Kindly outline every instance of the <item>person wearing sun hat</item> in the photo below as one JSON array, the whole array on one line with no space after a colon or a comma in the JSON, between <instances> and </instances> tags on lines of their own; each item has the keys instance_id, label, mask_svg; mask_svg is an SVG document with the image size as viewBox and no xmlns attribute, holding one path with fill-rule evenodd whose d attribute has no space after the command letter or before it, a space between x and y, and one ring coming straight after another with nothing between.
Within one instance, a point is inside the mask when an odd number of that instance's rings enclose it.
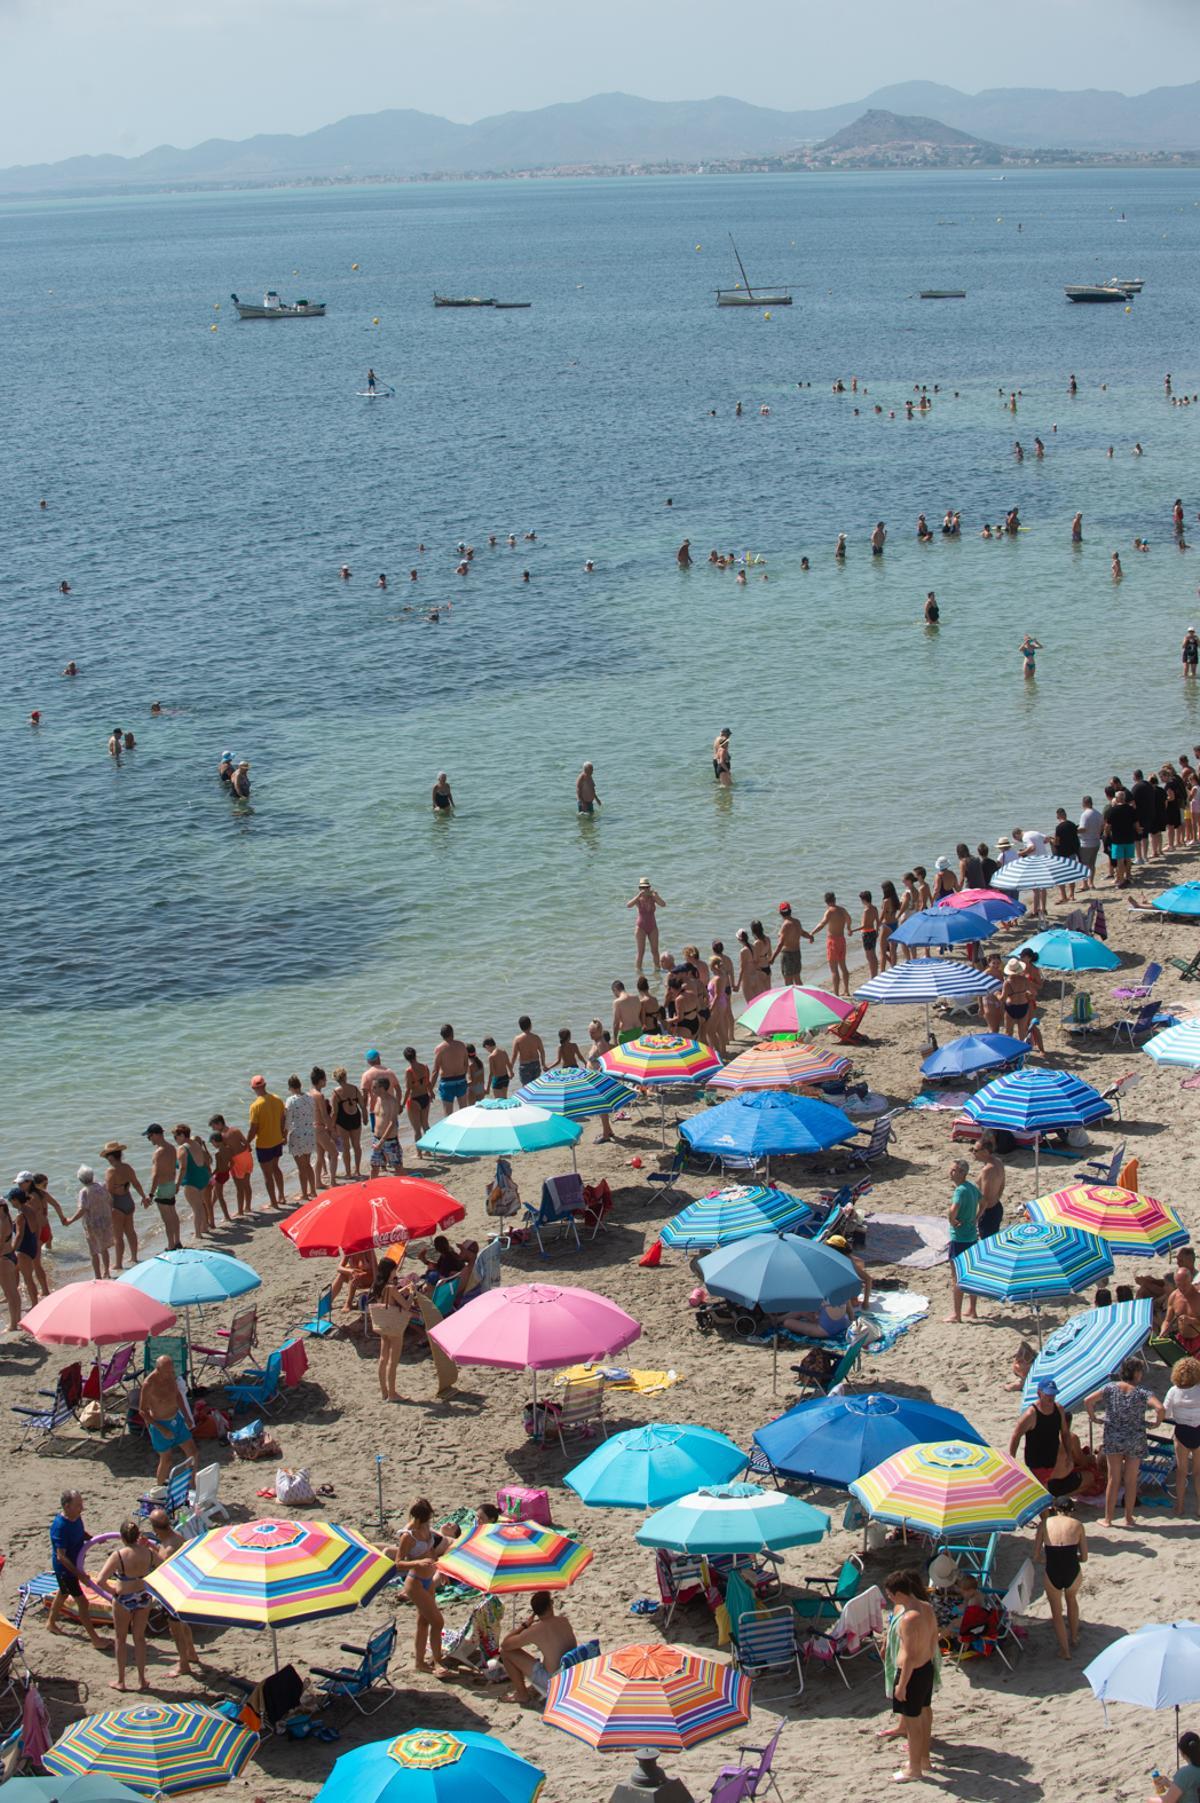
<instances>
[{"instance_id":1,"label":"person wearing sun hat","mask_svg":"<svg viewBox=\"0 0 1200 1803\"><path fill-rule=\"evenodd\" d=\"M147 1199L145 1191L132 1165L126 1162L123 1155L127 1148L124 1143L111 1138L100 1150L108 1165L104 1178L112 1211L115 1246L114 1269L119 1273L124 1267L124 1256L128 1251L130 1265L136 1264L139 1254L138 1239L135 1227L135 1191L144 1203Z\"/></svg>"},{"instance_id":2,"label":"person wearing sun hat","mask_svg":"<svg viewBox=\"0 0 1200 1803\"><path fill-rule=\"evenodd\" d=\"M1004 867L1015 860L1020 854L1019 850L1014 849L1011 838L1005 834L1001 834L996 841L996 850L1000 855L1000 868Z\"/></svg>"},{"instance_id":3,"label":"person wearing sun hat","mask_svg":"<svg viewBox=\"0 0 1200 1803\"><path fill-rule=\"evenodd\" d=\"M1024 1037L1024 1025L1035 999L1033 988L1028 978L1025 965L1019 957L1012 957L1005 963L1001 997L1010 1032L1017 1037Z\"/></svg>"},{"instance_id":4,"label":"person wearing sun hat","mask_svg":"<svg viewBox=\"0 0 1200 1803\"><path fill-rule=\"evenodd\" d=\"M282 1099L268 1090L265 1077L256 1073L249 1082L255 1097L249 1111L248 1140L253 1147L266 1184L269 1203L280 1208L285 1204L285 1184L280 1160L286 1137L286 1110Z\"/></svg>"}]
</instances>

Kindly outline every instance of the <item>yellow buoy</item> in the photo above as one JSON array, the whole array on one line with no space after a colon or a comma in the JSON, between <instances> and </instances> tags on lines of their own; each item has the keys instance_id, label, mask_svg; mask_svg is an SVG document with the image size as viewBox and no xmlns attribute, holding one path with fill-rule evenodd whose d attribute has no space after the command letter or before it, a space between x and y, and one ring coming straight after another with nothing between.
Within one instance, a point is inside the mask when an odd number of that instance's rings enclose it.
<instances>
[{"instance_id":1,"label":"yellow buoy","mask_svg":"<svg viewBox=\"0 0 1200 1803\"><path fill-rule=\"evenodd\" d=\"M359 265L356 261L351 267L353 271L357 271L359 269Z\"/></svg>"},{"instance_id":2,"label":"yellow buoy","mask_svg":"<svg viewBox=\"0 0 1200 1803\"><path fill-rule=\"evenodd\" d=\"M293 276L298 276L299 272L298 269L293 269Z\"/></svg>"},{"instance_id":3,"label":"yellow buoy","mask_svg":"<svg viewBox=\"0 0 1200 1803\"><path fill-rule=\"evenodd\" d=\"M769 320L772 318L772 314L768 311L765 311L763 315L765 320Z\"/></svg>"},{"instance_id":4,"label":"yellow buoy","mask_svg":"<svg viewBox=\"0 0 1200 1803\"><path fill-rule=\"evenodd\" d=\"M372 319L372 324L376 326L380 323L379 317L377 316Z\"/></svg>"},{"instance_id":5,"label":"yellow buoy","mask_svg":"<svg viewBox=\"0 0 1200 1803\"><path fill-rule=\"evenodd\" d=\"M1127 305L1124 309L1126 313L1130 313L1132 311L1131 307Z\"/></svg>"},{"instance_id":6,"label":"yellow buoy","mask_svg":"<svg viewBox=\"0 0 1200 1803\"><path fill-rule=\"evenodd\" d=\"M216 332L218 329L217 323L210 324L210 332Z\"/></svg>"},{"instance_id":7,"label":"yellow buoy","mask_svg":"<svg viewBox=\"0 0 1200 1803\"><path fill-rule=\"evenodd\" d=\"M699 253L703 247L699 244L696 244L695 249Z\"/></svg>"},{"instance_id":8,"label":"yellow buoy","mask_svg":"<svg viewBox=\"0 0 1200 1803\"><path fill-rule=\"evenodd\" d=\"M220 303L214 303L214 310L219 312L220 308Z\"/></svg>"}]
</instances>

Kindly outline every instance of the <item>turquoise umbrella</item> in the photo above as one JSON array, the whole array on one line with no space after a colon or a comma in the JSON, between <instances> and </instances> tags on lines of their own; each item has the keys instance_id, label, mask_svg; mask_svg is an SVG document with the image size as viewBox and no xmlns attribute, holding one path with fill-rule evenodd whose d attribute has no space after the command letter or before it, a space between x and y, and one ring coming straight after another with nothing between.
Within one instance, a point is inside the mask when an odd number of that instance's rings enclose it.
<instances>
[{"instance_id":1,"label":"turquoise umbrella","mask_svg":"<svg viewBox=\"0 0 1200 1803\"><path fill-rule=\"evenodd\" d=\"M491 1098L453 1113L434 1124L418 1141L420 1149L465 1158L494 1155L503 1156L568 1146L574 1147L583 1131L577 1123L515 1098Z\"/></svg>"},{"instance_id":2,"label":"turquoise umbrella","mask_svg":"<svg viewBox=\"0 0 1200 1803\"><path fill-rule=\"evenodd\" d=\"M641 1544L680 1553L729 1554L780 1551L793 1546L819 1543L830 1530L830 1516L799 1498L753 1484L733 1483L704 1487L655 1512L636 1532L635 1539Z\"/></svg>"},{"instance_id":3,"label":"turquoise umbrella","mask_svg":"<svg viewBox=\"0 0 1200 1803\"><path fill-rule=\"evenodd\" d=\"M726 1188L693 1202L664 1226L660 1238L665 1246L710 1248L763 1232L794 1229L812 1216L814 1210L798 1197L775 1187L752 1185Z\"/></svg>"},{"instance_id":4,"label":"turquoise umbrella","mask_svg":"<svg viewBox=\"0 0 1200 1803\"><path fill-rule=\"evenodd\" d=\"M493 1736L469 1730L412 1729L395 1738L373 1741L340 1756L313 1803L533 1803L545 1781L545 1772L511 1751L504 1742Z\"/></svg>"},{"instance_id":5,"label":"turquoise umbrella","mask_svg":"<svg viewBox=\"0 0 1200 1803\"><path fill-rule=\"evenodd\" d=\"M1152 1302L1148 1297L1089 1309L1071 1317L1047 1338L1026 1379L1021 1401L1027 1406L1035 1402L1040 1381L1053 1380L1057 1386L1058 1405L1069 1411L1117 1370L1124 1358L1139 1350L1151 1333Z\"/></svg>"},{"instance_id":6,"label":"turquoise umbrella","mask_svg":"<svg viewBox=\"0 0 1200 1803\"><path fill-rule=\"evenodd\" d=\"M654 1424L614 1434L564 1477L563 1482L589 1506L657 1508L709 1483L720 1483L740 1475L747 1463L747 1455L731 1440L716 1431L699 1426Z\"/></svg>"},{"instance_id":7,"label":"turquoise umbrella","mask_svg":"<svg viewBox=\"0 0 1200 1803\"><path fill-rule=\"evenodd\" d=\"M4 1786L4 1803L144 1803L143 1795L117 1780L103 1775L88 1775L73 1778L45 1777L13 1778Z\"/></svg>"},{"instance_id":8,"label":"turquoise umbrella","mask_svg":"<svg viewBox=\"0 0 1200 1803\"><path fill-rule=\"evenodd\" d=\"M262 1279L250 1265L230 1254L202 1247L191 1247L165 1251L143 1260L117 1276L116 1281L131 1286L177 1310L223 1302L260 1287Z\"/></svg>"},{"instance_id":9,"label":"turquoise umbrella","mask_svg":"<svg viewBox=\"0 0 1200 1803\"><path fill-rule=\"evenodd\" d=\"M534 1082L516 1091L518 1099L572 1121L580 1121L616 1111L634 1100L634 1090L601 1070L594 1071L575 1068L544 1071Z\"/></svg>"}]
</instances>

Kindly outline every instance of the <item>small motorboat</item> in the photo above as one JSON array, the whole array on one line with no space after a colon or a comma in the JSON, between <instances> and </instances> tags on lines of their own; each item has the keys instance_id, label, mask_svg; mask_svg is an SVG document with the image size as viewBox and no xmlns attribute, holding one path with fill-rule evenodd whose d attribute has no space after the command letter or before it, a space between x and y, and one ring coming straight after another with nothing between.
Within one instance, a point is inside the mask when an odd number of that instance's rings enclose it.
<instances>
[{"instance_id":1,"label":"small motorboat","mask_svg":"<svg viewBox=\"0 0 1200 1803\"><path fill-rule=\"evenodd\" d=\"M1113 286L1123 291L1128 295L1141 293L1144 286L1144 279L1129 279L1111 278L1109 286Z\"/></svg>"},{"instance_id":2,"label":"small motorboat","mask_svg":"<svg viewBox=\"0 0 1200 1803\"><path fill-rule=\"evenodd\" d=\"M306 299L300 299L293 303L284 302L275 290L267 290L261 304L241 302L236 293L230 296L242 320L247 320L325 317L326 303L313 303Z\"/></svg>"},{"instance_id":3,"label":"small motorboat","mask_svg":"<svg viewBox=\"0 0 1200 1803\"><path fill-rule=\"evenodd\" d=\"M528 302L495 300L492 304L496 310L527 310L531 307L532 303Z\"/></svg>"},{"instance_id":4,"label":"small motorboat","mask_svg":"<svg viewBox=\"0 0 1200 1803\"><path fill-rule=\"evenodd\" d=\"M967 290L925 290L919 292L919 298L923 300L967 299Z\"/></svg>"},{"instance_id":5,"label":"small motorboat","mask_svg":"<svg viewBox=\"0 0 1200 1803\"><path fill-rule=\"evenodd\" d=\"M1066 286L1064 291L1069 301L1080 303L1120 303L1129 299L1126 290L1115 286L1095 285Z\"/></svg>"},{"instance_id":6,"label":"small motorboat","mask_svg":"<svg viewBox=\"0 0 1200 1803\"><path fill-rule=\"evenodd\" d=\"M494 298L487 298L475 296L461 297L448 297L440 295L435 292L433 299L435 308L470 308L495 307L497 303Z\"/></svg>"}]
</instances>

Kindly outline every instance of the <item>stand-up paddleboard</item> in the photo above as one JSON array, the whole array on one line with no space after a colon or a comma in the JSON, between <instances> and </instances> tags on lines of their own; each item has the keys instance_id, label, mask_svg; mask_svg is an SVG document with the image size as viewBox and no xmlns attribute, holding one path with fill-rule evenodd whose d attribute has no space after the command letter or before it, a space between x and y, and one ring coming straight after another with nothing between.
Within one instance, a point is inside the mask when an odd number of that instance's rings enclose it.
<instances>
[{"instance_id":1,"label":"stand-up paddleboard","mask_svg":"<svg viewBox=\"0 0 1200 1803\"><path fill-rule=\"evenodd\" d=\"M395 395L395 389L389 386L372 390L356 391L358 398L389 398Z\"/></svg>"}]
</instances>

